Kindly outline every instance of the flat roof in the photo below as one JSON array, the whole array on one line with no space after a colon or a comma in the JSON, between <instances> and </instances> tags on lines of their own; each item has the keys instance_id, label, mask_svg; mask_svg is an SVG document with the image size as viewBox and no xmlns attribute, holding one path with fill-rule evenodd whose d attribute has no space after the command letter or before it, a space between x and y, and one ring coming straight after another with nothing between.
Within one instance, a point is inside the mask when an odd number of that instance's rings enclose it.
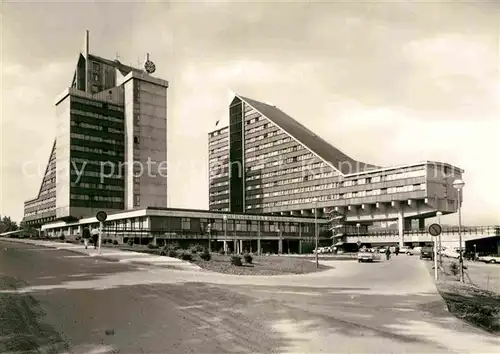
<instances>
[{"instance_id":1,"label":"flat roof","mask_svg":"<svg viewBox=\"0 0 500 354\"><path fill-rule=\"evenodd\" d=\"M108 214L107 221L121 220L126 218L147 217L180 217L211 218L220 219L226 214L228 220L252 220L271 221L294 222L314 222L314 216L271 215L240 213L217 211L213 211L198 209L166 208L158 207L146 207L148 208L131 209ZM78 220L78 222L67 223L63 221L56 221L42 225L42 230L60 227L75 226L83 224L98 223L97 217L89 217ZM317 222L321 224L329 221L323 218L318 218Z\"/></svg>"}]
</instances>

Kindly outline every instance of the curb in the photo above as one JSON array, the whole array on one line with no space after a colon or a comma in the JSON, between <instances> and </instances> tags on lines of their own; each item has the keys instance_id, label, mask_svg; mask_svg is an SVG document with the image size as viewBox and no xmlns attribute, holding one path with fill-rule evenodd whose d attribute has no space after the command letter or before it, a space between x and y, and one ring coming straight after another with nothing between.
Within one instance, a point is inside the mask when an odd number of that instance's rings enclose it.
<instances>
[{"instance_id":1,"label":"curb","mask_svg":"<svg viewBox=\"0 0 500 354\"><path fill-rule=\"evenodd\" d=\"M104 256L97 254L90 254L84 250L80 249L65 248L49 243L52 241L43 241L39 244L30 242L25 242L30 240L6 238L0 238L0 240L4 240L8 242L15 243L19 243L36 246L54 249L71 252L77 254L110 262L128 264L148 266L171 269L179 270L184 271L198 271L203 269L197 265L195 269L193 264L189 263L193 269L187 269L180 266L171 265L165 264L158 264L146 262L132 260L125 262L120 262L120 259L115 258L110 256ZM128 251L137 254L141 254L140 252Z\"/></svg>"}]
</instances>

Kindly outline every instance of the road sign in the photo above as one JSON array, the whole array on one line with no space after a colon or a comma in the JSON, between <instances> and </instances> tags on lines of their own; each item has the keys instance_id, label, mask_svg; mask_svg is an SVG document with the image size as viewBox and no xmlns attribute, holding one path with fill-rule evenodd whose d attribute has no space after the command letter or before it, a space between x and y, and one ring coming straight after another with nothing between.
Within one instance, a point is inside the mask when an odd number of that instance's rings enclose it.
<instances>
[{"instance_id":1,"label":"road sign","mask_svg":"<svg viewBox=\"0 0 500 354\"><path fill-rule=\"evenodd\" d=\"M98 213L97 211L96 217L98 221L103 222L107 219L107 213L103 211L99 211Z\"/></svg>"},{"instance_id":2,"label":"road sign","mask_svg":"<svg viewBox=\"0 0 500 354\"><path fill-rule=\"evenodd\" d=\"M361 240L360 242L358 239L357 244L358 247L361 246L362 242L361 244Z\"/></svg>"},{"instance_id":3,"label":"road sign","mask_svg":"<svg viewBox=\"0 0 500 354\"><path fill-rule=\"evenodd\" d=\"M429 226L428 231L430 235L435 237L440 235L442 231L442 229L440 225L435 223Z\"/></svg>"}]
</instances>

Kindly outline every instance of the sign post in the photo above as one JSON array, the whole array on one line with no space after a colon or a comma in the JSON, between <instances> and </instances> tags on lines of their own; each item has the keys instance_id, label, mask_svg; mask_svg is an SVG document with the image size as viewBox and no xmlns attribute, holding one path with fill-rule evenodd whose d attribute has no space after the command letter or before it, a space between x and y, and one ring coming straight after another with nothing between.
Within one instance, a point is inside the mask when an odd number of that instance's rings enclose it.
<instances>
[{"instance_id":1,"label":"sign post","mask_svg":"<svg viewBox=\"0 0 500 354\"><path fill-rule=\"evenodd\" d=\"M438 248L437 241L437 236L441 235L442 230L441 226L435 223L430 225L428 231L431 236L433 236L434 250L434 273L435 281L439 280L438 279L438 271L437 252L437 246Z\"/></svg>"},{"instance_id":2,"label":"sign post","mask_svg":"<svg viewBox=\"0 0 500 354\"><path fill-rule=\"evenodd\" d=\"M211 226L210 222L207 226L208 236L208 252L211 253Z\"/></svg>"},{"instance_id":3,"label":"sign post","mask_svg":"<svg viewBox=\"0 0 500 354\"><path fill-rule=\"evenodd\" d=\"M100 256L101 252L101 249L102 237L104 226L104 222L107 218L107 213L103 211L100 211L96 213L96 218L99 222L99 228L98 247L98 253Z\"/></svg>"}]
</instances>

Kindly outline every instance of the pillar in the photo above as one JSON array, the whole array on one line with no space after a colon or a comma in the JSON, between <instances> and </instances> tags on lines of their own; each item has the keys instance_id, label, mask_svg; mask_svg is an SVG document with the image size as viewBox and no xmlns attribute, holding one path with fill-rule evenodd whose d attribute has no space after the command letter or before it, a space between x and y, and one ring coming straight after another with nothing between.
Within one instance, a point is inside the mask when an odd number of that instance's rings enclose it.
<instances>
[{"instance_id":1,"label":"pillar","mask_svg":"<svg viewBox=\"0 0 500 354\"><path fill-rule=\"evenodd\" d=\"M399 247L403 247L404 245L404 228L405 220L403 214L403 210L399 209L401 210L398 210L398 227L399 243Z\"/></svg>"},{"instance_id":2,"label":"pillar","mask_svg":"<svg viewBox=\"0 0 500 354\"><path fill-rule=\"evenodd\" d=\"M225 253L227 253L227 249L228 247L227 242L225 239L223 242L223 249Z\"/></svg>"},{"instance_id":3,"label":"pillar","mask_svg":"<svg viewBox=\"0 0 500 354\"><path fill-rule=\"evenodd\" d=\"M300 238L299 241L298 248L299 246L298 253L301 254L302 254L302 241Z\"/></svg>"},{"instance_id":4,"label":"pillar","mask_svg":"<svg viewBox=\"0 0 500 354\"><path fill-rule=\"evenodd\" d=\"M283 244L282 239L280 236L278 243L278 253L281 254L282 254L283 250Z\"/></svg>"},{"instance_id":5,"label":"pillar","mask_svg":"<svg viewBox=\"0 0 500 354\"><path fill-rule=\"evenodd\" d=\"M241 254L243 251L243 241L241 238L239 241L239 249L238 253Z\"/></svg>"}]
</instances>

